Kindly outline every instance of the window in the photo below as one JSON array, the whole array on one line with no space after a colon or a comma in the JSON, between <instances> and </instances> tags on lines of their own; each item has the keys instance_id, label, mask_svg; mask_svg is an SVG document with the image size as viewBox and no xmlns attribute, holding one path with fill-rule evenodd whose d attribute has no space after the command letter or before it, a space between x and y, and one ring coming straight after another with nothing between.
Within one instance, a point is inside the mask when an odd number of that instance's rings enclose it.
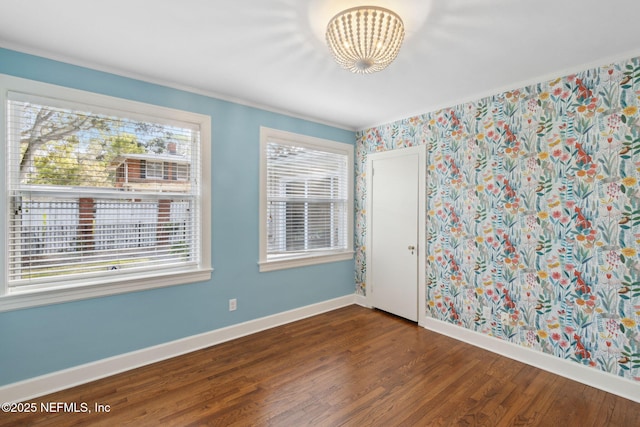
<instances>
[{"instance_id":1,"label":"window","mask_svg":"<svg viewBox=\"0 0 640 427\"><path fill-rule=\"evenodd\" d=\"M348 259L352 258L353 157L353 149L351 145L261 127L261 199L260 214L260 271L266 271Z\"/></svg>"},{"instance_id":2,"label":"window","mask_svg":"<svg viewBox=\"0 0 640 427\"><path fill-rule=\"evenodd\" d=\"M206 116L109 97L6 76L0 76L2 111L6 132L1 137L6 148L3 160L7 173L3 175L7 209L3 214L2 254L6 262L4 282L0 287L0 310L4 310L101 295L207 280L211 276L209 240L210 206L209 197L200 190L208 187L209 175L210 118ZM171 162L190 170L189 178L180 182L166 178Z\"/></svg>"},{"instance_id":3,"label":"window","mask_svg":"<svg viewBox=\"0 0 640 427\"><path fill-rule=\"evenodd\" d=\"M146 179L164 179L164 170L162 162L150 161L145 161L145 175Z\"/></svg>"}]
</instances>

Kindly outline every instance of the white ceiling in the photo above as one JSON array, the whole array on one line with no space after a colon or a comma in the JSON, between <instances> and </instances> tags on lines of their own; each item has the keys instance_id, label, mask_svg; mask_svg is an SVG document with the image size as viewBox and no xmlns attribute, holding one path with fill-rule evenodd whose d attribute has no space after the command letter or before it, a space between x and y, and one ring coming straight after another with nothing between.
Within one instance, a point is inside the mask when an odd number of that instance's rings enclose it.
<instances>
[{"instance_id":1,"label":"white ceiling","mask_svg":"<svg viewBox=\"0 0 640 427\"><path fill-rule=\"evenodd\" d=\"M0 46L197 92L350 129L361 129L449 106L640 54L640 0L239 0L119 0L99 1L77 0L0 0ZM370 75L354 75L335 64L324 43L324 27L336 12L358 4L380 5L396 11L405 21L407 35L397 60L384 71Z\"/></svg>"}]
</instances>

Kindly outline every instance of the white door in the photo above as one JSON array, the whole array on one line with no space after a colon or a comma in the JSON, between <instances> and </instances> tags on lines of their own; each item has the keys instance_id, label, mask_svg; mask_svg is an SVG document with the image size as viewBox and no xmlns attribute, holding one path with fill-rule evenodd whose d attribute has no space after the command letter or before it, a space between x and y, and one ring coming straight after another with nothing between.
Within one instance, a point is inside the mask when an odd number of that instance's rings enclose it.
<instances>
[{"instance_id":1,"label":"white door","mask_svg":"<svg viewBox=\"0 0 640 427\"><path fill-rule=\"evenodd\" d=\"M418 251L421 242L419 236L420 202L419 192L422 187L420 168L420 150L401 149L388 152L369 155L370 171L373 175L370 186L369 197L369 255L367 263L368 279L367 290L371 292L371 305L380 309L414 321L418 321L418 299L419 255Z\"/></svg>"}]
</instances>

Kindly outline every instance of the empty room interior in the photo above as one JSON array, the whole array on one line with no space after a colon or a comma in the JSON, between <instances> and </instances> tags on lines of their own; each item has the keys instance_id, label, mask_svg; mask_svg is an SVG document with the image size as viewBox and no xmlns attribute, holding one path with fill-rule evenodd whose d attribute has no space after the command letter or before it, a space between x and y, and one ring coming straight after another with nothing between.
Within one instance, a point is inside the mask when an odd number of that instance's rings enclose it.
<instances>
[{"instance_id":1,"label":"empty room interior","mask_svg":"<svg viewBox=\"0 0 640 427\"><path fill-rule=\"evenodd\" d=\"M5 191L0 202L0 257L5 260L0 285L0 425L255 425L298 426L527 425L632 426L640 420L640 33L637 29L640 3L632 0L447 0L324 0L168 1L1 0L0 7L0 181Z\"/></svg>"}]
</instances>

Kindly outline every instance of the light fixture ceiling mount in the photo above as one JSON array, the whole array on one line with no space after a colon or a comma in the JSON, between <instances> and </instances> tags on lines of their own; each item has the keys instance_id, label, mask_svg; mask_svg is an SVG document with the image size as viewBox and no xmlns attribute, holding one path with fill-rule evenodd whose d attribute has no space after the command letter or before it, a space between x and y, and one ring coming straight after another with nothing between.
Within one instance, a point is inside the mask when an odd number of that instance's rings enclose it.
<instances>
[{"instance_id":1,"label":"light fixture ceiling mount","mask_svg":"<svg viewBox=\"0 0 640 427\"><path fill-rule=\"evenodd\" d=\"M397 57L404 38L404 25L402 19L395 13L387 9L375 6L361 6L348 9L334 16L329 22L326 33L326 41L336 61L343 67L355 73L371 73L383 70Z\"/></svg>"}]
</instances>

